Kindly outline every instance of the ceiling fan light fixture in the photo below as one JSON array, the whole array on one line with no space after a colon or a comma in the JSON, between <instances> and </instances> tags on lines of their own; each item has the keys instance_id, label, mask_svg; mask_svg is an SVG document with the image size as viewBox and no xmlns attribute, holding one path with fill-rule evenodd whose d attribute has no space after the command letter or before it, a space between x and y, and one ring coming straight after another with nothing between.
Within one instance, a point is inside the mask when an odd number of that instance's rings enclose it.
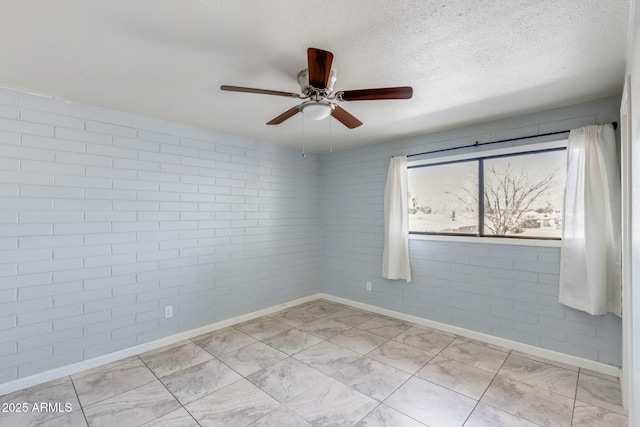
<instances>
[{"instance_id":1,"label":"ceiling fan light fixture","mask_svg":"<svg viewBox=\"0 0 640 427\"><path fill-rule=\"evenodd\" d=\"M332 112L334 108L332 104L328 102L320 101L309 101L300 105L300 110L304 115L306 117L313 120L320 120L324 119L329 116Z\"/></svg>"}]
</instances>

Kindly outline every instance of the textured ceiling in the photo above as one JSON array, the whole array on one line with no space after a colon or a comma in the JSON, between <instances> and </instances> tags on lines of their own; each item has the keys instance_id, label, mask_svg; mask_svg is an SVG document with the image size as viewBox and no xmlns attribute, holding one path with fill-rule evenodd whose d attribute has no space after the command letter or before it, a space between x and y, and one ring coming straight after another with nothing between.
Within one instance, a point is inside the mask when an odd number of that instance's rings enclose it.
<instances>
[{"instance_id":1,"label":"textured ceiling","mask_svg":"<svg viewBox=\"0 0 640 427\"><path fill-rule=\"evenodd\" d=\"M0 4L0 86L19 89L298 148L303 138L309 151L348 148L536 110L620 94L624 70L629 7L629 0L429 0L332 0L324 1L298 0L192 0L104 0L3 0ZM356 101L340 104L365 124L351 131L333 119L313 122L299 114L277 126L265 126L266 122L300 102L290 98L219 91L222 84L298 92L296 73L306 67L306 47L316 47L333 52L337 77L336 90L409 85L415 89L411 100Z\"/></svg>"}]
</instances>

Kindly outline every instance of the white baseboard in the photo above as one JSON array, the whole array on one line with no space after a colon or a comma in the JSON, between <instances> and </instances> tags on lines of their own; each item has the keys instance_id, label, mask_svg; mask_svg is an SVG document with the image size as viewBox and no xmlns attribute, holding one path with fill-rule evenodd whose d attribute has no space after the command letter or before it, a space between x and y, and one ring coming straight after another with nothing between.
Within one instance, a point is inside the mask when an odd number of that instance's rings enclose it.
<instances>
[{"instance_id":1,"label":"white baseboard","mask_svg":"<svg viewBox=\"0 0 640 427\"><path fill-rule=\"evenodd\" d=\"M497 337L455 326L449 325L355 301L322 293L316 294L208 325L121 350L101 356L2 384L0 384L0 396L9 393L54 380L123 359L204 334L263 316L320 298L425 326L507 348L520 351L548 359L616 377L619 377L619 368L617 367L514 341Z\"/></svg>"}]
</instances>

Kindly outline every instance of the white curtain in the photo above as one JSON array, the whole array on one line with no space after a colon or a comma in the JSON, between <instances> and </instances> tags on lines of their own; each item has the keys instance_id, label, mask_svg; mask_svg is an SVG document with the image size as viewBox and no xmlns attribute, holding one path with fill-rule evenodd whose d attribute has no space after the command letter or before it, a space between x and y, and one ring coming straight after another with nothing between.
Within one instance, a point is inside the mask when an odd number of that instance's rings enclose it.
<instances>
[{"instance_id":1,"label":"white curtain","mask_svg":"<svg viewBox=\"0 0 640 427\"><path fill-rule=\"evenodd\" d=\"M391 159L388 172L384 196L384 214L385 226L382 277L390 279L405 279L407 283L411 281L408 244L408 189L407 156L396 156Z\"/></svg>"},{"instance_id":2,"label":"white curtain","mask_svg":"<svg viewBox=\"0 0 640 427\"><path fill-rule=\"evenodd\" d=\"M608 124L583 127L570 132L567 151L567 177L565 197L561 257L559 302L563 304L597 316L611 312L621 317L621 241L620 172L613 126Z\"/></svg>"}]
</instances>

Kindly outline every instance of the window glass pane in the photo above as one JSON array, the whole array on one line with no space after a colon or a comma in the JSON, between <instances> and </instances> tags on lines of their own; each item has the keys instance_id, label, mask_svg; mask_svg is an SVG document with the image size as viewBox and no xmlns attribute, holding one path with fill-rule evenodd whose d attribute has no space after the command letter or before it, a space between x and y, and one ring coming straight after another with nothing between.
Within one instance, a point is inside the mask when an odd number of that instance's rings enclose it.
<instances>
[{"instance_id":1,"label":"window glass pane","mask_svg":"<svg viewBox=\"0 0 640 427\"><path fill-rule=\"evenodd\" d=\"M566 165L566 150L510 156L484 160L484 235L539 238L561 238L561 226Z\"/></svg>"},{"instance_id":2,"label":"window glass pane","mask_svg":"<svg viewBox=\"0 0 640 427\"><path fill-rule=\"evenodd\" d=\"M409 232L449 233L462 234L478 234L478 161L473 161L462 162L431 166L413 168L409 169Z\"/></svg>"}]
</instances>

